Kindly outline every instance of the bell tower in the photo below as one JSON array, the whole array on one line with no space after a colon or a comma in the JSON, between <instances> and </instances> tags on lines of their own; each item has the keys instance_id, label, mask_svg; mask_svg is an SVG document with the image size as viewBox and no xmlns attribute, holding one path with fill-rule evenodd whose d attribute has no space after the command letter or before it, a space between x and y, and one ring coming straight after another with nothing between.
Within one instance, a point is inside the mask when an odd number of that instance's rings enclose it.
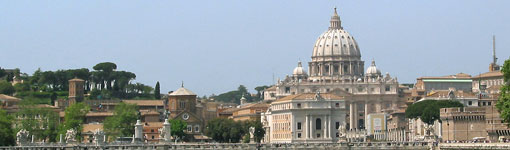
<instances>
[{"instance_id":1,"label":"bell tower","mask_svg":"<svg viewBox=\"0 0 510 150\"><path fill-rule=\"evenodd\" d=\"M84 80L76 78L69 80L69 101L80 102L82 102L84 98Z\"/></svg>"}]
</instances>

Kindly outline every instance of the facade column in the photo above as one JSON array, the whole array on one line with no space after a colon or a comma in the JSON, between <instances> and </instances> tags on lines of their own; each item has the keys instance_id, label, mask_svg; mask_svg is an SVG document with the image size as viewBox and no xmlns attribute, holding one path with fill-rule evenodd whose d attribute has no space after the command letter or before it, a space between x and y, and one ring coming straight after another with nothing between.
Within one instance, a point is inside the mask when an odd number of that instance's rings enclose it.
<instances>
[{"instance_id":1,"label":"facade column","mask_svg":"<svg viewBox=\"0 0 510 150\"><path fill-rule=\"evenodd\" d=\"M381 106L382 101L378 101L377 103L376 101L376 109L375 107L376 113L380 113L382 109Z\"/></svg>"},{"instance_id":2,"label":"facade column","mask_svg":"<svg viewBox=\"0 0 510 150\"><path fill-rule=\"evenodd\" d=\"M358 129L358 123L359 117L358 106L356 102L354 105L354 126L355 124L354 128L357 129Z\"/></svg>"},{"instance_id":3,"label":"facade column","mask_svg":"<svg viewBox=\"0 0 510 150\"><path fill-rule=\"evenodd\" d=\"M332 76L333 74L333 65L330 63L328 64L329 68L329 76Z\"/></svg>"},{"instance_id":4,"label":"facade column","mask_svg":"<svg viewBox=\"0 0 510 150\"><path fill-rule=\"evenodd\" d=\"M366 131L366 129L368 120L369 108L369 102L367 101L365 102L364 111L364 125Z\"/></svg>"},{"instance_id":5,"label":"facade column","mask_svg":"<svg viewBox=\"0 0 510 150\"><path fill-rule=\"evenodd\" d=\"M345 73L343 69L344 65L344 63L340 63L340 70L339 68L340 75L344 75Z\"/></svg>"},{"instance_id":6,"label":"facade column","mask_svg":"<svg viewBox=\"0 0 510 150\"><path fill-rule=\"evenodd\" d=\"M353 75L351 74L353 74L353 69L351 61L349 64L349 74Z\"/></svg>"},{"instance_id":7,"label":"facade column","mask_svg":"<svg viewBox=\"0 0 510 150\"><path fill-rule=\"evenodd\" d=\"M312 115L309 116L311 117L307 117L310 119L309 122L310 125L308 129L310 132L310 139L313 139L313 123L314 121Z\"/></svg>"},{"instance_id":8,"label":"facade column","mask_svg":"<svg viewBox=\"0 0 510 150\"><path fill-rule=\"evenodd\" d=\"M349 115L350 123L349 121L350 125L350 128L351 130L355 128L355 124L354 119L355 121L355 116L354 109L355 109L354 107L355 103L353 102L351 102L349 106L350 110Z\"/></svg>"},{"instance_id":9,"label":"facade column","mask_svg":"<svg viewBox=\"0 0 510 150\"><path fill-rule=\"evenodd\" d=\"M325 139L326 138L327 130L327 122L326 115L323 115L324 123L322 130L323 128L323 134L322 138Z\"/></svg>"},{"instance_id":10,"label":"facade column","mask_svg":"<svg viewBox=\"0 0 510 150\"><path fill-rule=\"evenodd\" d=\"M296 133L297 135L296 130L297 132L296 128L296 124L297 122L295 121L295 117L296 116L292 115L291 126L291 141L292 141L297 138Z\"/></svg>"},{"instance_id":11,"label":"facade column","mask_svg":"<svg viewBox=\"0 0 510 150\"><path fill-rule=\"evenodd\" d=\"M309 137L309 122L308 124L309 120L309 116L310 115L306 114L306 118L305 121L304 126L301 127L304 128L305 132L305 135L306 139L309 139L310 135Z\"/></svg>"},{"instance_id":12,"label":"facade column","mask_svg":"<svg viewBox=\"0 0 510 150\"><path fill-rule=\"evenodd\" d=\"M336 129L336 127L334 128L330 127L332 126L331 120L332 121L331 117L329 114L327 118L328 118L328 138L331 138L331 132L333 131L331 129ZM336 130L333 130L334 131Z\"/></svg>"}]
</instances>

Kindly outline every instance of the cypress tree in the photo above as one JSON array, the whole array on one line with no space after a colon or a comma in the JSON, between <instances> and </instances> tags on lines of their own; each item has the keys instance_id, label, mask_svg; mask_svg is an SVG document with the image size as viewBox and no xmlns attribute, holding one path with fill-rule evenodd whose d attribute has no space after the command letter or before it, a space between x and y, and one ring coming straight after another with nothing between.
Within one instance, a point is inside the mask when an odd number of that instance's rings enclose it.
<instances>
[{"instance_id":1,"label":"cypress tree","mask_svg":"<svg viewBox=\"0 0 510 150\"><path fill-rule=\"evenodd\" d=\"M161 99L160 90L160 85L159 81L158 81L155 87L154 95L155 99Z\"/></svg>"}]
</instances>

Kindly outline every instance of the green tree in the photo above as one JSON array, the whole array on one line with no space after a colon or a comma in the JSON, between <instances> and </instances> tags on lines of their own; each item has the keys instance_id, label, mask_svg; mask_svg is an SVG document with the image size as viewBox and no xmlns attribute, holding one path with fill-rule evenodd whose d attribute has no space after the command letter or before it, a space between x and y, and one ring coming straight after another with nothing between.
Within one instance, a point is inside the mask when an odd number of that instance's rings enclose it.
<instances>
[{"instance_id":1,"label":"green tree","mask_svg":"<svg viewBox=\"0 0 510 150\"><path fill-rule=\"evenodd\" d=\"M255 120L250 120L242 122L244 132L248 134L249 134L249 129L250 127L254 127L255 129L254 135L254 139L256 142L260 142L263 138L265 134L265 130L263 128L262 124L259 119Z\"/></svg>"},{"instance_id":2,"label":"green tree","mask_svg":"<svg viewBox=\"0 0 510 150\"><path fill-rule=\"evenodd\" d=\"M15 91L18 92L22 92L29 91L31 90L30 86L31 87L30 83L17 83L19 84L15 84L14 87Z\"/></svg>"},{"instance_id":3,"label":"green tree","mask_svg":"<svg viewBox=\"0 0 510 150\"><path fill-rule=\"evenodd\" d=\"M262 100L264 95L263 96L263 91L268 88L269 88L269 86L263 85L264 86L259 86L254 88L257 92L257 100Z\"/></svg>"},{"instance_id":4,"label":"green tree","mask_svg":"<svg viewBox=\"0 0 510 150\"><path fill-rule=\"evenodd\" d=\"M160 98L161 100L160 85L159 81L157 81L154 92L154 98L159 100Z\"/></svg>"},{"instance_id":5,"label":"green tree","mask_svg":"<svg viewBox=\"0 0 510 150\"><path fill-rule=\"evenodd\" d=\"M169 120L169 122L171 125L171 134L174 138L185 139L183 138L187 135L183 132L185 131L187 127L187 123L182 120L178 119L172 119L174 120Z\"/></svg>"},{"instance_id":6,"label":"green tree","mask_svg":"<svg viewBox=\"0 0 510 150\"><path fill-rule=\"evenodd\" d=\"M14 118L6 113L6 111L2 109L0 109L0 146L11 146L15 144L15 135L14 131L12 127L12 121Z\"/></svg>"},{"instance_id":7,"label":"green tree","mask_svg":"<svg viewBox=\"0 0 510 150\"><path fill-rule=\"evenodd\" d=\"M4 69L0 67L0 78L4 77L6 74L7 76L7 74Z\"/></svg>"},{"instance_id":8,"label":"green tree","mask_svg":"<svg viewBox=\"0 0 510 150\"><path fill-rule=\"evenodd\" d=\"M134 133L134 126L138 118L138 110L136 105L134 104L129 104L121 102L115 107L114 111L113 116L109 117L106 118L104 122L104 127L105 131L109 134L111 138L115 139L117 137L131 137Z\"/></svg>"},{"instance_id":9,"label":"green tree","mask_svg":"<svg viewBox=\"0 0 510 150\"><path fill-rule=\"evenodd\" d=\"M51 103L51 105L54 105L56 100L57 100L58 96L56 92L53 92L50 97Z\"/></svg>"},{"instance_id":10,"label":"green tree","mask_svg":"<svg viewBox=\"0 0 510 150\"><path fill-rule=\"evenodd\" d=\"M77 138L81 140L81 132L83 128L83 123L85 119L86 114L89 112L90 108L89 106L82 102L74 104L73 104L66 108L65 110L65 114L63 123L60 125L59 130L59 134L61 134L65 135L68 129L73 129L78 132L77 133ZM57 137L57 140L59 140L59 137Z\"/></svg>"},{"instance_id":11,"label":"green tree","mask_svg":"<svg viewBox=\"0 0 510 150\"><path fill-rule=\"evenodd\" d=\"M0 81L0 94L12 95L15 91L15 90L11 83L10 83L6 81Z\"/></svg>"},{"instance_id":12,"label":"green tree","mask_svg":"<svg viewBox=\"0 0 510 150\"><path fill-rule=\"evenodd\" d=\"M225 143L230 142L235 143L239 142L242 138L242 136L246 134L247 130L243 128L242 124L241 122L237 122L231 119L221 118L217 118L210 120L207 124L205 132L206 135L210 137L214 140L221 143Z\"/></svg>"},{"instance_id":13,"label":"green tree","mask_svg":"<svg viewBox=\"0 0 510 150\"><path fill-rule=\"evenodd\" d=\"M46 107L42 107L29 102L25 102L20 105L20 111L16 115L22 118L17 125L16 131L23 129L27 130L32 135L40 140L45 140L48 142L55 142L58 132L58 127L59 117L57 111L51 108Z\"/></svg>"},{"instance_id":14,"label":"green tree","mask_svg":"<svg viewBox=\"0 0 510 150\"><path fill-rule=\"evenodd\" d=\"M117 70L117 66L115 63L109 62L104 62L97 64L92 68L97 71L99 72L96 74L101 82L101 86L102 88L111 89L111 84L113 80L114 76L113 73L116 68ZM105 85L106 83L106 87Z\"/></svg>"},{"instance_id":15,"label":"green tree","mask_svg":"<svg viewBox=\"0 0 510 150\"><path fill-rule=\"evenodd\" d=\"M425 100L413 104L409 106L406 110L405 115L406 113L406 118L419 118L424 122L430 124L432 124L434 121L439 119L440 111L441 108L462 107L464 105L457 101L453 100Z\"/></svg>"},{"instance_id":16,"label":"green tree","mask_svg":"<svg viewBox=\"0 0 510 150\"><path fill-rule=\"evenodd\" d=\"M224 93L220 94L217 96L210 96L213 98L217 101L235 103L240 104L240 100L243 95L247 100L249 102L253 101L253 99L251 96L251 95L247 90L245 86L241 85L235 91L231 91Z\"/></svg>"},{"instance_id":17,"label":"green tree","mask_svg":"<svg viewBox=\"0 0 510 150\"><path fill-rule=\"evenodd\" d=\"M498 110L500 113L501 118L506 122L509 123L510 121L510 59L506 60L501 70L503 74L504 81L506 84L501 87L500 90L500 95L497 102L496 106Z\"/></svg>"}]
</instances>

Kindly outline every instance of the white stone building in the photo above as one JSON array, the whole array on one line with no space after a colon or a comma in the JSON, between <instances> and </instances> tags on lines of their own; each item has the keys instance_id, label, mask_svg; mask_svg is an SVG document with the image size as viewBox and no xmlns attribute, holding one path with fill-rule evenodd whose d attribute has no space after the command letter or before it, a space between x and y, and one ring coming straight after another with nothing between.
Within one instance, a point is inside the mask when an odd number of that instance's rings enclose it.
<instances>
[{"instance_id":1,"label":"white stone building","mask_svg":"<svg viewBox=\"0 0 510 150\"><path fill-rule=\"evenodd\" d=\"M293 71L292 76L286 76L282 81L279 78L275 86L276 100L286 96L305 93L313 93L317 92L326 93L332 93L338 96L345 97L347 108L349 112L347 125L348 129L361 129L365 128L365 117L370 113L391 112L402 108L405 104L405 100L399 98L399 85L397 79L391 77L388 72L383 76L373 60L370 66L364 72L364 62L361 58L361 53L357 43L353 37L342 28L340 18L335 9L334 15L331 17L330 26L327 31L320 35L314 45L311 60L308 64L309 73L306 72L300 61Z\"/></svg>"},{"instance_id":2,"label":"white stone building","mask_svg":"<svg viewBox=\"0 0 510 150\"><path fill-rule=\"evenodd\" d=\"M342 97L332 94L308 93L306 94L299 94L285 97L272 102L267 112L261 115L261 120L266 132L264 140L265 143L285 143L304 142L309 143L332 142L337 142L338 133L338 126L345 124L345 114L346 116L345 102Z\"/></svg>"}]
</instances>

